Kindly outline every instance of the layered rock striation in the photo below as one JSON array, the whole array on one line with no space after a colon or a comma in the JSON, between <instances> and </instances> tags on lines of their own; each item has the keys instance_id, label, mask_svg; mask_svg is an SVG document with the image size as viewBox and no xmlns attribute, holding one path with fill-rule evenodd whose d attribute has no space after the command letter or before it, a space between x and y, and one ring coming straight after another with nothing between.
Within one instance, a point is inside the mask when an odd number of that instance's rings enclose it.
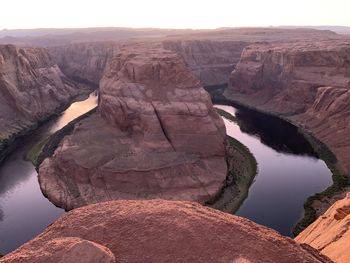
<instances>
[{"instance_id":1,"label":"layered rock striation","mask_svg":"<svg viewBox=\"0 0 350 263\"><path fill-rule=\"evenodd\" d=\"M71 78L81 82L86 82L98 86L99 82L103 75L107 62L113 55L114 50L117 49L117 43L111 42L89 42L87 43L79 43L48 48L50 54L65 74Z\"/></svg>"},{"instance_id":2,"label":"layered rock striation","mask_svg":"<svg viewBox=\"0 0 350 263\"><path fill-rule=\"evenodd\" d=\"M169 36L163 40L163 44L164 48L174 51L181 55L194 73L200 80L203 86L211 86L226 85L229 81L230 75L239 61L243 50L247 46L257 42L262 43L271 43L283 41L291 41L312 39L316 41L328 39L338 39L342 37L331 31L327 30L299 29L265 28L224 28L220 29L198 32L186 35L177 35Z\"/></svg>"},{"instance_id":3,"label":"layered rock striation","mask_svg":"<svg viewBox=\"0 0 350 263\"><path fill-rule=\"evenodd\" d=\"M154 262L221 262L225 263L240 262L301 262L318 263L331 261L316 250L306 245L300 245L291 239L282 236L274 231L243 218L223 213L200 205L196 203L175 201L154 200L150 201L114 201L87 206L76 209L66 214L50 226L40 235L0 260L0 262L43 262L35 260L41 255L43 248L50 246L47 253L47 259L52 261L51 254L55 255L56 262L83 262L93 262L90 257L94 256L102 261L94 262L113 262L115 261L106 261L114 256L117 262ZM68 242L68 247L63 247L61 250L69 253L51 252ZM73 254L74 250L80 254ZM58 261L64 257L65 261ZM83 250L78 250L79 246Z\"/></svg>"},{"instance_id":4,"label":"layered rock striation","mask_svg":"<svg viewBox=\"0 0 350 263\"><path fill-rule=\"evenodd\" d=\"M338 168L345 172L350 172L350 138L345 135L350 133L349 117L350 110L349 106L350 98L350 42L343 40L335 40L312 41L278 43L270 43L256 44L249 46L244 50L240 61L230 78L230 87L226 95L236 100L257 108L284 116L311 133L328 146L336 155L338 159Z\"/></svg>"},{"instance_id":5,"label":"layered rock striation","mask_svg":"<svg viewBox=\"0 0 350 263\"><path fill-rule=\"evenodd\" d=\"M87 204L118 199L148 199L159 198L181 200L191 200L203 203L216 197L225 182L227 171L227 165L225 159L225 130L224 123L214 110L209 96L178 54L164 49L158 44L131 44L120 48L120 52L115 54L108 66L100 83L100 94L98 112L75 125L74 131L63 139L52 156L43 161L39 170L39 180L43 192L55 204L68 210Z\"/></svg>"},{"instance_id":6,"label":"layered rock striation","mask_svg":"<svg viewBox=\"0 0 350 263\"><path fill-rule=\"evenodd\" d=\"M0 45L0 120L1 124L0 129L0 155L13 140L22 134L36 126L37 123L44 120L59 110L63 105L67 104L72 97L78 94L79 88L64 75L59 68L53 61L48 53L45 49L37 48L19 48L12 45Z\"/></svg>"},{"instance_id":7,"label":"layered rock striation","mask_svg":"<svg viewBox=\"0 0 350 263\"><path fill-rule=\"evenodd\" d=\"M325 214L320 217L300 234L296 237L296 241L308 244L319 250L330 258L335 262L342 263L350 262L350 251L349 247L350 241L350 193L348 193L346 197L332 205Z\"/></svg>"},{"instance_id":8,"label":"layered rock striation","mask_svg":"<svg viewBox=\"0 0 350 263\"><path fill-rule=\"evenodd\" d=\"M233 41L225 40L227 41L204 40L169 40L163 42L164 48L177 52L183 57L187 64L200 81L203 86L216 86L226 84L228 83L230 74L239 60L241 53L248 43L243 41Z\"/></svg>"}]
</instances>

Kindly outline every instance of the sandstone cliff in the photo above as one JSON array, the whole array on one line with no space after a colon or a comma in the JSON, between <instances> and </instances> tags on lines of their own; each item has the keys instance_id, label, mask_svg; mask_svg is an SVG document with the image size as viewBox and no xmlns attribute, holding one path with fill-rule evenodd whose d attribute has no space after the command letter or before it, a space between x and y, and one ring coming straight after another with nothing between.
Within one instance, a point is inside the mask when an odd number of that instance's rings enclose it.
<instances>
[{"instance_id":1,"label":"sandstone cliff","mask_svg":"<svg viewBox=\"0 0 350 263\"><path fill-rule=\"evenodd\" d=\"M296 241L309 244L331 258L334 262L343 263L350 262L350 251L349 247L350 241L350 193L348 193L347 197L342 200L338 201L328 209L326 213L320 217L312 224L300 234L297 236Z\"/></svg>"},{"instance_id":2,"label":"sandstone cliff","mask_svg":"<svg viewBox=\"0 0 350 263\"><path fill-rule=\"evenodd\" d=\"M299 262L318 263L331 261L316 250L306 245L300 245L291 239L281 236L274 231L245 219L207 208L195 203L174 201L154 200L152 201L114 201L87 206L76 209L66 214L50 226L40 235L0 260L5 263L16 262L48 262L54 259L58 262L114 262L113 260L130 263L145 262L202 262L244 263L253 262L277 262L282 263ZM47 252L43 254L43 248L48 248ZM102 261L92 261L92 257Z\"/></svg>"},{"instance_id":3,"label":"sandstone cliff","mask_svg":"<svg viewBox=\"0 0 350 263\"><path fill-rule=\"evenodd\" d=\"M230 78L230 90L225 94L229 97L255 107L271 112L284 115L298 125L309 131L328 146L336 155L338 159L338 166L342 171L350 172L350 137L345 135L350 133L349 119L350 66L350 41L340 40L326 41L298 42L254 44L244 50L240 61Z\"/></svg>"},{"instance_id":4,"label":"sandstone cliff","mask_svg":"<svg viewBox=\"0 0 350 263\"><path fill-rule=\"evenodd\" d=\"M74 132L63 139L54 154L43 162L39 170L39 179L42 190L54 204L69 209L92 203L117 199L151 199L155 198L191 200L203 203L212 199L219 193L226 180L227 166L225 159L225 128L223 122L214 110L209 96L200 85L198 81L186 66L182 58L175 53L162 48L160 44L135 44L121 47L109 64L100 85L99 112L76 124Z\"/></svg>"},{"instance_id":5,"label":"sandstone cliff","mask_svg":"<svg viewBox=\"0 0 350 263\"><path fill-rule=\"evenodd\" d=\"M98 86L99 82L103 75L104 70L108 61L113 55L113 51L117 46L117 44L112 42L93 42L89 43L80 43L60 46L52 47L48 49L52 57L62 70L64 74L68 76L73 79L84 82L88 82Z\"/></svg>"},{"instance_id":6,"label":"sandstone cliff","mask_svg":"<svg viewBox=\"0 0 350 263\"><path fill-rule=\"evenodd\" d=\"M60 69L52 60L46 50L38 48L20 48L10 45L0 45L0 120L1 124L0 129L0 152L17 137L26 131L33 128L40 121L44 120L57 111L60 107L68 102L72 97L78 93L78 87L64 76Z\"/></svg>"},{"instance_id":7,"label":"sandstone cliff","mask_svg":"<svg viewBox=\"0 0 350 263\"><path fill-rule=\"evenodd\" d=\"M239 41L226 41L204 40L169 40L163 42L164 48L177 52L182 56L195 75L199 78L203 86L210 86L226 84L228 82L230 74L239 60L242 51L248 44L247 42Z\"/></svg>"},{"instance_id":8,"label":"sandstone cliff","mask_svg":"<svg viewBox=\"0 0 350 263\"><path fill-rule=\"evenodd\" d=\"M256 28L222 28L224 29L206 30L185 35L178 35L168 36L163 42L164 48L169 49L178 53L184 58L187 64L198 78L200 79L203 86L213 86L227 84L231 73L240 59L241 54L244 48L253 43L258 42L270 42L306 39L321 40L342 38L340 36L331 31L325 30L301 29Z\"/></svg>"}]
</instances>

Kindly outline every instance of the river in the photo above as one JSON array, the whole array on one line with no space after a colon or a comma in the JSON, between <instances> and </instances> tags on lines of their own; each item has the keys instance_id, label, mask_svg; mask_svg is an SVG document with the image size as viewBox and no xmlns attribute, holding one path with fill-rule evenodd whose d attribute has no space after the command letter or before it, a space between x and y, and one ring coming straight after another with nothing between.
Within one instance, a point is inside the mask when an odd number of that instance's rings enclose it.
<instances>
[{"instance_id":1,"label":"river","mask_svg":"<svg viewBox=\"0 0 350 263\"><path fill-rule=\"evenodd\" d=\"M37 173L31 162L23 160L27 152L36 144L51 134L60 129L75 118L97 106L97 93L92 93L86 100L73 103L62 114L57 117L52 119L44 124L31 135L22 139L19 147L5 159L0 168L0 253L5 254L13 250L40 233L51 223L64 213L64 210L56 207L52 204L42 195L37 178Z\"/></svg>"},{"instance_id":2,"label":"river","mask_svg":"<svg viewBox=\"0 0 350 263\"><path fill-rule=\"evenodd\" d=\"M323 161L319 159L303 136L299 133L296 127L282 120L247 109L221 105L215 105L237 117L239 125L224 118L228 135L232 136L247 146L254 155L258 163L258 174L255 181L249 191L249 195L236 214L242 216L274 229L285 235L291 235L292 228L301 217L303 213L303 204L309 196L324 189L331 184L331 173ZM72 120L94 108L97 104L97 94L91 94L88 99L74 103L59 116L42 125L35 133L22 139L21 145L5 159L0 168L0 253L8 253L40 233L51 223L64 213L62 209L55 207L42 195L37 179L37 173L33 165L29 162L24 160L25 155L33 146L64 126Z\"/></svg>"},{"instance_id":3,"label":"river","mask_svg":"<svg viewBox=\"0 0 350 263\"><path fill-rule=\"evenodd\" d=\"M235 138L247 146L256 158L258 165L258 172L255 181L249 190L249 194L247 198L236 213L237 215L248 218L258 223L274 229L287 236L292 236L292 229L302 216L304 211L303 204L308 197L323 190L332 184L332 174L326 165L324 161L320 160L309 144L295 126L278 118L241 107L237 107L224 105L216 105L214 106L226 111L237 118L237 123L224 119L228 135Z\"/></svg>"}]
</instances>

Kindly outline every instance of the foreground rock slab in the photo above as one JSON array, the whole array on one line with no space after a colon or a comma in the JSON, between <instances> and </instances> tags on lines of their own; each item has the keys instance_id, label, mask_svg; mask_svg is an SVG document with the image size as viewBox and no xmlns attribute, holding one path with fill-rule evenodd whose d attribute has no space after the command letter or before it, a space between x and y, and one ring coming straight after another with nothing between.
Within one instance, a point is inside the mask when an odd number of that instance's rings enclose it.
<instances>
[{"instance_id":1,"label":"foreground rock slab","mask_svg":"<svg viewBox=\"0 0 350 263\"><path fill-rule=\"evenodd\" d=\"M312 224L296 237L296 241L308 244L321 251L335 262L342 263L350 262L350 194L349 192L345 198L336 202L333 206L328 209L326 213L321 216Z\"/></svg>"},{"instance_id":2,"label":"foreground rock slab","mask_svg":"<svg viewBox=\"0 0 350 263\"><path fill-rule=\"evenodd\" d=\"M314 249L306 245L300 245L293 240L282 236L272 230L254 223L246 219L220 212L200 205L196 203L175 201L153 200L151 201L114 201L86 206L69 212L47 228L45 232L7 256L0 260L0 262L21 262L15 260L27 255L35 256L35 252L39 251L58 240L64 240L68 237L81 238L97 244L91 253L95 253L97 246L106 247L113 253L117 261L130 263L143 262L202 262L221 262L225 263L240 262L277 262L281 263L300 262L332 262ZM80 260L76 259L75 263L86 262L83 254Z\"/></svg>"},{"instance_id":3,"label":"foreground rock slab","mask_svg":"<svg viewBox=\"0 0 350 263\"><path fill-rule=\"evenodd\" d=\"M103 246L90 241L74 237L67 237L63 238L56 238L46 242L36 250L26 249L21 250L20 254L13 254L6 257L2 262L35 263L45 263L49 262L62 263L75 263L79 262L90 263L114 263L116 262L114 254L107 248Z\"/></svg>"},{"instance_id":4,"label":"foreground rock slab","mask_svg":"<svg viewBox=\"0 0 350 263\"><path fill-rule=\"evenodd\" d=\"M210 98L179 54L162 48L161 44L135 44L120 47L108 65L100 84L100 94L98 112L76 124L73 132L63 138L55 152L41 164L39 171L39 180L43 192L54 204L68 210L88 204L119 199L149 199L160 198L164 199L197 201L201 203L211 200L219 194L225 182L227 174L227 164L225 158L225 125L215 111Z\"/></svg>"}]
</instances>

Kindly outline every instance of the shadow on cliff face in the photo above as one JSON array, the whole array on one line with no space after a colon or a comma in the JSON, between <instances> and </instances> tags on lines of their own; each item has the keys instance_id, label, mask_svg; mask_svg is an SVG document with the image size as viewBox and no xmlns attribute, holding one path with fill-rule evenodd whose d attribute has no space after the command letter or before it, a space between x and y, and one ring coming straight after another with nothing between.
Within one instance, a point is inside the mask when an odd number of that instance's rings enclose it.
<instances>
[{"instance_id":1,"label":"shadow on cliff face","mask_svg":"<svg viewBox=\"0 0 350 263\"><path fill-rule=\"evenodd\" d=\"M240 127L241 131L259 138L262 143L270 147L278 152L297 155L304 155L317 158L319 157L310 144L300 132L297 127L277 117L259 112L255 110L249 109L226 99L222 94L227 87L227 85L223 85L219 86L213 86L205 88L212 98L213 103L216 103L224 105L234 106L237 110L236 115L237 121Z\"/></svg>"},{"instance_id":2,"label":"shadow on cliff face","mask_svg":"<svg viewBox=\"0 0 350 263\"><path fill-rule=\"evenodd\" d=\"M309 143L299 131L297 127L287 122L274 117L251 110L238 107L236 114L241 130L246 133L253 135L259 138L262 143L272 148L278 152L300 155L306 155L312 157L318 158L318 156Z\"/></svg>"}]
</instances>

